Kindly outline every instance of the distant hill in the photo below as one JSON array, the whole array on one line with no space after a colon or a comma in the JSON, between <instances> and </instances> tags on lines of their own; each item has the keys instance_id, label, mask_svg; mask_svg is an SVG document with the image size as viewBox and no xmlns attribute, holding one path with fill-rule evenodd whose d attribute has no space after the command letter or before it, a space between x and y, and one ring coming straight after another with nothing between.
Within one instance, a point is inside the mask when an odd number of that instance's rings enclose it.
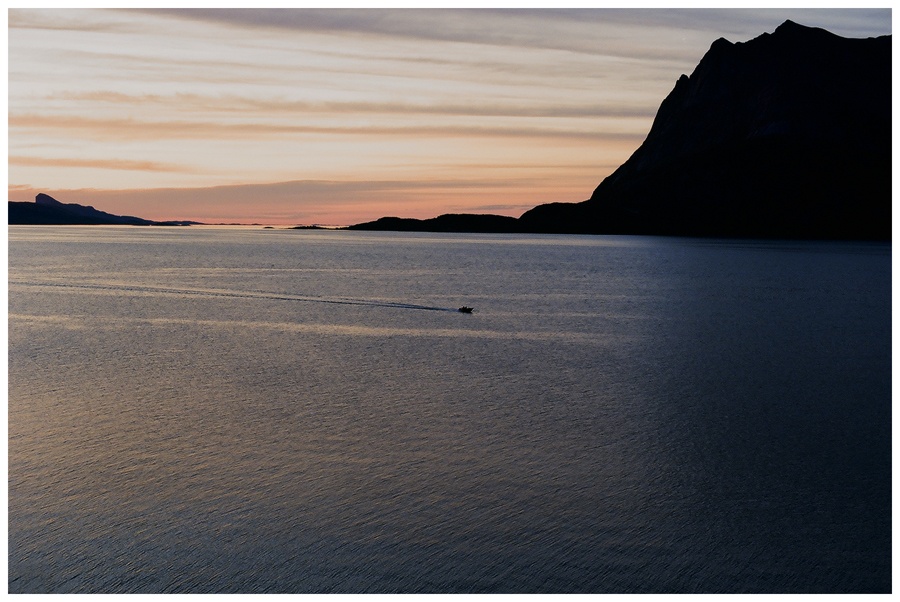
<instances>
[{"instance_id":1,"label":"distant hill","mask_svg":"<svg viewBox=\"0 0 900 602\"><path fill-rule=\"evenodd\" d=\"M8 201L8 224L13 225L187 225L198 222L181 221L161 222L153 221L131 216L119 216L97 210L93 207L70 203L63 203L46 194L38 193L34 203Z\"/></svg>"},{"instance_id":2,"label":"distant hill","mask_svg":"<svg viewBox=\"0 0 900 602\"><path fill-rule=\"evenodd\" d=\"M350 226L349 229L364 230L397 231L443 232L461 232L472 233L487 232L498 233L519 231L518 220L511 217L486 214L447 214L434 218L423 220L407 218L387 217L371 222Z\"/></svg>"},{"instance_id":3,"label":"distant hill","mask_svg":"<svg viewBox=\"0 0 900 602\"><path fill-rule=\"evenodd\" d=\"M519 232L605 233L778 238L891 239L891 36L863 39L849 39L787 21L773 32L743 43L716 40L690 76L682 75L659 109L646 140L624 164L601 182L587 202L543 204L523 214L514 225Z\"/></svg>"}]
</instances>

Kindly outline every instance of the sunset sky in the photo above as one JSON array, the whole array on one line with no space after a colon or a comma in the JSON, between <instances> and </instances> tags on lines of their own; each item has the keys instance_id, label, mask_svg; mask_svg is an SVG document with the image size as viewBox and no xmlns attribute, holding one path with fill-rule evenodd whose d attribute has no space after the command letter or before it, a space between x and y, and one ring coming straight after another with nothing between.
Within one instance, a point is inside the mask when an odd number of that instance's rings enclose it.
<instances>
[{"instance_id":1,"label":"sunset sky","mask_svg":"<svg viewBox=\"0 0 900 602\"><path fill-rule=\"evenodd\" d=\"M689 74L714 40L723 37L738 43L772 31L787 18L852 38L891 34L891 9L859 10L558 10L204 9L153 11L109 9L10 9L8 13L8 200L33 200L37 192L111 212L148 218L250 223L347 225L389 215L424 218L452 212L493 213L515 216L542 202L580 202L641 144L659 105L682 73Z\"/></svg>"}]
</instances>

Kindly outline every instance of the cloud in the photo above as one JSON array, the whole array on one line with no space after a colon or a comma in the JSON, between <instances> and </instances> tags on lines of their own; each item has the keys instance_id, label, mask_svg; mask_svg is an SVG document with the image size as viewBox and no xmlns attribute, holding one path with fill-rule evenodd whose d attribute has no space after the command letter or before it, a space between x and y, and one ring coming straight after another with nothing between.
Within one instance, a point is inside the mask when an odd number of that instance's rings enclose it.
<instances>
[{"instance_id":1,"label":"cloud","mask_svg":"<svg viewBox=\"0 0 900 602\"><path fill-rule=\"evenodd\" d=\"M193 8L189 9L148 9L148 13L240 28L280 30L308 34L330 34L412 40L418 42L468 44L564 51L594 55L614 55L648 59L671 58L672 49L643 44L624 30L616 13L608 13L604 10L555 11L505 9L501 10L468 9L216 9Z\"/></svg>"},{"instance_id":2,"label":"cloud","mask_svg":"<svg viewBox=\"0 0 900 602\"><path fill-rule=\"evenodd\" d=\"M546 128L458 125L434 126L333 126L295 125L291 123L243 123L200 121L148 121L126 118L93 118L89 117L41 114L10 114L7 120L9 129L44 130L59 135L65 132L72 136L86 136L93 139L120 140L230 139L306 135L382 136L415 138L428 137L455 137L470 138L483 137L544 139L548 138L638 142L644 138L644 133L596 132Z\"/></svg>"},{"instance_id":3,"label":"cloud","mask_svg":"<svg viewBox=\"0 0 900 602\"><path fill-rule=\"evenodd\" d=\"M150 10L152 13L237 27L273 29L307 33L330 33L390 37L402 39L534 48L607 55L612 51L621 56L648 59L671 58L673 48L658 37L658 45L632 39L634 31L654 28L659 30L729 34L746 39L772 29L788 18L813 26L827 26L840 35L865 35L874 29L884 33L891 32L891 9L872 10L824 9L530 9L219 9L194 8Z\"/></svg>"},{"instance_id":4,"label":"cloud","mask_svg":"<svg viewBox=\"0 0 900 602\"><path fill-rule=\"evenodd\" d=\"M149 82L179 82L182 87L234 85L275 89L286 86L325 88L341 92L362 82L369 86L360 93L380 95L387 84L389 93L398 85L408 86L409 82L420 82L412 92L429 94L458 82L464 88L476 85L485 90L506 86L581 88L588 81L596 89L622 72L612 64L627 68L629 78L676 80L680 73L694 64L701 54L700 50L687 50L669 44L651 61L617 57L614 49L608 49L602 58L535 51L520 52L514 49L491 49L460 52L444 44L419 43L414 47L399 46L389 39L376 39L366 45L359 39L348 40L334 34L326 39L274 39L265 50L236 47L233 52L208 52L209 47L217 47L228 41L211 36L193 41L195 51L177 55L167 52L169 42L160 41L157 47L125 46L128 36L120 36L122 41L91 49L67 48L50 60L92 70L102 77L107 73L127 74L126 80ZM29 77L28 70L22 70L15 74L20 78ZM379 86L372 88L372 78L380 78ZM176 36L157 34L161 40ZM121 85L121 79L114 79L112 85ZM41 52L54 52L49 48Z\"/></svg>"},{"instance_id":5,"label":"cloud","mask_svg":"<svg viewBox=\"0 0 900 602\"><path fill-rule=\"evenodd\" d=\"M501 45L519 45L547 47L548 37L508 27L496 28L496 21L516 17L516 11L502 13L476 10L405 9L401 10L371 9L314 9L298 10L276 9L196 9L170 9L150 10L154 14L165 14L172 17L218 23L243 28L281 29L309 33L331 33L386 36L419 40L459 42ZM533 20L533 15L526 20Z\"/></svg>"},{"instance_id":6,"label":"cloud","mask_svg":"<svg viewBox=\"0 0 900 602\"><path fill-rule=\"evenodd\" d=\"M142 28L133 24L114 18L114 13L106 13L104 18L98 18L98 12L81 10L52 10L9 8L7 13L8 19L8 29L35 29L55 31L76 31L92 33L138 33Z\"/></svg>"},{"instance_id":7,"label":"cloud","mask_svg":"<svg viewBox=\"0 0 900 602\"><path fill-rule=\"evenodd\" d=\"M349 102L327 101L317 102L231 95L227 96L218 96L191 94L145 94L139 95L108 91L96 91L83 93L68 93L51 96L51 100L75 101L132 106L155 106L169 110L200 111L211 111L246 115L249 111L267 114L349 114L430 115L492 117L614 118L652 118L655 114L655 108L630 105L607 106L595 103L576 105L540 103L525 104L447 103L374 102Z\"/></svg>"},{"instance_id":8,"label":"cloud","mask_svg":"<svg viewBox=\"0 0 900 602\"><path fill-rule=\"evenodd\" d=\"M141 161L109 159L84 159L17 156L10 156L7 164L14 165L65 168L89 168L113 170L162 172L180 172L195 173L196 170L186 167L188 166L148 161Z\"/></svg>"},{"instance_id":9,"label":"cloud","mask_svg":"<svg viewBox=\"0 0 900 602\"><path fill-rule=\"evenodd\" d=\"M734 8L693 9L689 8L667 9L612 9L582 9L576 10L556 9L545 12L568 14L572 17L595 23L602 21L627 26L688 31L708 32L718 37L735 37L730 41L742 41L750 37L755 37L766 31L771 31L786 20L790 19L809 26L824 27L839 35L855 37L891 34L891 9L874 9L764 8L760 9Z\"/></svg>"}]
</instances>

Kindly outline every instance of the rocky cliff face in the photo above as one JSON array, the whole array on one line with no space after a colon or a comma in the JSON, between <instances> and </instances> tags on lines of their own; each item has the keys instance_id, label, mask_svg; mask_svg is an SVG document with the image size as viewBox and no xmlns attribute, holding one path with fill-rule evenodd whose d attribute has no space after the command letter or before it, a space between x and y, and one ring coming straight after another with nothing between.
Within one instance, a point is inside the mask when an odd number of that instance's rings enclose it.
<instances>
[{"instance_id":1,"label":"rocky cliff face","mask_svg":"<svg viewBox=\"0 0 900 602\"><path fill-rule=\"evenodd\" d=\"M530 231L665 234L708 236L889 239L891 199L891 38L848 39L788 21L774 31L742 44L717 39L690 76L682 76L661 106L645 142L623 165L600 184L588 201L576 204L555 204L538 206L520 217L521 228Z\"/></svg>"}]
</instances>

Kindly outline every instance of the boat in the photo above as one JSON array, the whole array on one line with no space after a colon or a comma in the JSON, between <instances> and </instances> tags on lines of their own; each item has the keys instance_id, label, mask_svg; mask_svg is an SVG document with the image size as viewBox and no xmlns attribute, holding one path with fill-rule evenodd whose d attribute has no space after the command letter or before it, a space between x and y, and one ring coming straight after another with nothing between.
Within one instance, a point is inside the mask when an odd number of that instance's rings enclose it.
<instances>
[{"instance_id":1,"label":"boat","mask_svg":"<svg viewBox=\"0 0 900 602\"><path fill-rule=\"evenodd\" d=\"M472 313L473 309L473 308L467 306L463 306L458 309L459 312L466 313Z\"/></svg>"}]
</instances>

